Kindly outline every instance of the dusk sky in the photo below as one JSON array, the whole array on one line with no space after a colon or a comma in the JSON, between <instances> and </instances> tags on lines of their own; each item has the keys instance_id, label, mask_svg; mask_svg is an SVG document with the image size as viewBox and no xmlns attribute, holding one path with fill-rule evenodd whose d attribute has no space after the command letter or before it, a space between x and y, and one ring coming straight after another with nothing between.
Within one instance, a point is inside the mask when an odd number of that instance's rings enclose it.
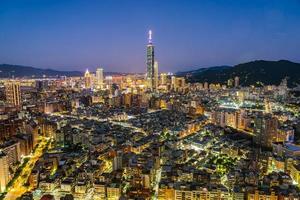
<instances>
[{"instance_id":1,"label":"dusk sky","mask_svg":"<svg viewBox=\"0 0 300 200\"><path fill-rule=\"evenodd\" d=\"M232 65L258 59L275 60L286 59L300 63L300 0L180 0L77 0L68 1L60 0L25 0L21 1L13 0L0 0L0 63L16 64L46 68L65 70L79 70L84 71L87 67L92 71L99 65L106 71L133 72L145 72L147 33L150 28L153 32L153 42L155 46L156 59L159 63L159 71L170 71L174 72L208 66L225 65Z\"/></svg>"}]
</instances>

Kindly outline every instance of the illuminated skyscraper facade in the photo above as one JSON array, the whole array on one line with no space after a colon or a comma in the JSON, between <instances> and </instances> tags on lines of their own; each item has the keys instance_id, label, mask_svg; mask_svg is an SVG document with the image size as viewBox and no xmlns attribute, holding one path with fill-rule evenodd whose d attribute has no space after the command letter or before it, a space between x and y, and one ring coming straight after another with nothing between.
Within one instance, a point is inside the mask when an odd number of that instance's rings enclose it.
<instances>
[{"instance_id":1,"label":"illuminated skyscraper facade","mask_svg":"<svg viewBox=\"0 0 300 200\"><path fill-rule=\"evenodd\" d=\"M96 73L96 80L97 88L99 89L103 89L104 82L102 81L104 81L103 76L103 69L101 68L97 68Z\"/></svg>"},{"instance_id":2,"label":"illuminated skyscraper facade","mask_svg":"<svg viewBox=\"0 0 300 200\"><path fill-rule=\"evenodd\" d=\"M85 87L86 89L90 89L92 85L92 79L91 75L87 69L84 76Z\"/></svg>"},{"instance_id":3,"label":"illuminated skyscraper facade","mask_svg":"<svg viewBox=\"0 0 300 200\"><path fill-rule=\"evenodd\" d=\"M154 62L155 64L154 55L154 45L152 43L152 32L150 29L149 34L147 49L147 63L146 61L147 67L147 80L148 88L151 90L153 90L155 86L154 69Z\"/></svg>"},{"instance_id":4,"label":"illuminated skyscraper facade","mask_svg":"<svg viewBox=\"0 0 300 200\"><path fill-rule=\"evenodd\" d=\"M158 87L158 80L159 82L158 77L158 63L156 60L154 63L154 83L153 88L155 91Z\"/></svg>"},{"instance_id":5,"label":"illuminated skyscraper facade","mask_svg":"<svg viewBox=\"0 0 300 200\"><path fill-rule=\"evenodd\" d=\"M161 73L160 76L161 81L160 82L161 85L166 85L167 83L167 74L165 73Z\"/></svg>"}]
</instances>

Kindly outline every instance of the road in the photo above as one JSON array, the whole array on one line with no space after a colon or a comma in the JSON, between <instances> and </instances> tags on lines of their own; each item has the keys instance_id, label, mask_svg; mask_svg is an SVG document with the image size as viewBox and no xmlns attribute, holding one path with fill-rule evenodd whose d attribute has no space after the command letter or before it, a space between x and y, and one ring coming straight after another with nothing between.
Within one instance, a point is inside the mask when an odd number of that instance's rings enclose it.
<instances>
[{"instance_id":1,"label":"road","mask_svg":"<svg viewBox=\"0 0 300 200\"><path fill-rule=\"evenodd\" d=\"M43 155L43 151L49 144L49 138L45 138L43 137L37 147L33 155L29 156L28 155L29 160L24 167L21 172L12 185L8 190L6 195L4 199L7 200L14 200L16 199L29 190L31 188L29 188L23 185L27 182L29 175L30 175L32 170L39 158Z\"/></svg>"}]
</instances>

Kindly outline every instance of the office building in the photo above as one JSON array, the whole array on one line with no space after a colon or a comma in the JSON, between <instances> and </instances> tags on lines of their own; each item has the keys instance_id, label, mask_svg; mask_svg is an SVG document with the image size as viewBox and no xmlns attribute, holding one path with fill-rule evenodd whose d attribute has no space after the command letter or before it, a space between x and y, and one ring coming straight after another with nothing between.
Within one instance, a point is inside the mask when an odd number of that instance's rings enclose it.
<instances>
[{"instance_id":1,"label":"office building","mask_svg":"<svg viewBox=\"0 0 300 200\"><path fill-rule=\"evenodd\" d=\"M154 45L152 43L152 32L150 29L149 34L147 49L147 62L146 60L147 68L147 74L146 76L148 87L151 91L153 90L155 86L154 77Z\"/></svg>"},{"instance_id":2,"label":"office building","mask_svg":"<svg viewBox=\"0 0 300 200\"><path fill-rule=\"evenodd\" d=\"M160 80L161 80L160 84L162 85L166 85L167 83L167 74L165 73L161 73L160 76Z\"/></svg>"},{"instance_id":3,"label":"office building","mask_svg":"<svg viewBox=\"0 0 300 200\"><path fill-rule=\"evenodd\" d=\"M97 68L96 73L96 81L97 89L103 89L104 87L103 71L103 69L101 68Z\"/></svg>"},{"instance_id":4,"label":"office building","mask_svg":"<svg viewBox=\"0 0 300 200\"><path fill-rule=\"evenodd\" d=\"M90 72L89 73L88 68L85 73L84 78L85 87L86 89L90 89L92 85L92 78Z\"/></svg>"},{"instance_id":5,"label":"office building","mask_svg":"<svg viewBox=\"0 0 300 200\"><path fill-rule=\"evenodd\" d=\"M154 66L154 87L153 87L155 91L158 87L158 63L159 62L155 61Z\"/></svg>"}]
</instances>

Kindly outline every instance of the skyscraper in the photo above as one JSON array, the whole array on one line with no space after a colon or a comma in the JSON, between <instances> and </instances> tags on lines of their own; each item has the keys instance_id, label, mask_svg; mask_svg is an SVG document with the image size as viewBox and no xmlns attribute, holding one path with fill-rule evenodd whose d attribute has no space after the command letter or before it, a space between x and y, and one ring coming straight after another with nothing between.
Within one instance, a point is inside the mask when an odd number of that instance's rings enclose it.
<instances>
[{"instance_id":1,"label":"skyscraper","mask_svg":"<svg viewBox=\"0 0 300 200\"><path fill-rule=\"evenodd\" d=\"M122 153L121 151L118 151L116 156L114 157L113 162L113 169L114 171L122 168L122 156L123 158Z\"/></svg>"},{"instance_id":2,"label":"skyscraper","mask_svg":"<svg viewBox=\"0 0 300 200\"><path fill-rule=\"evenodd\" d=\"M177 88L176 80L176 77L174 76L172 76L171 79L171 87L175 92Z\"/></svg>"},{"instance_id":3,"label":"skyscraper","mask_svg":"<svg viewBox=\"0 0 300 200\"><path fill-rule=\"evenodd\" d=\"M87 69L84 76L85 88L87 89L91 88L92 80L91 75L88 70L89 69Z\"/></svg>"},{"instance_id":4,"label":"skyscraper","mask_svg":"<svg viewBox=\"0 0 300 200\"><path fill-rule=\"evenodd\" d=\"M153 90L155 86L154 79L154 46L152 43L152 32L153 31L149 30L149 35L147 49L147 63L146 61L147 67L147 81L148 87L151 91Z\"/></svg>"},{"instance_id":5,"label":"skyscraper","mask_svg":"<svg viewBox=\"0 0 300 200\"><path fill-rule=\"evenodd\" d=\"M158 80L159 82L158 77L158 63L159 62L155 61L154 66L154 83L153 87L155 91L158 87Z\"/></svg>"},{"instance_id":6,"label":"skyscraper","mask_svg":"<svg viewBox=\"0 0 300 200\"><path fill-rule=\"evenodd\" d=\"M99 89L103 89L104 84L103 81L103 69L101 68L97 68L96 73L96 80L97 88Z\"/></svg>"},{"instance_id":7,"label":"skyscraper","mask_svg":"<svg viewBox=\"0 0 300 200\"><path fill-rule=\"evenodd\" d=\"M234 79L234 85L235 87L239 87L239 77L237 75Z\"/></svg>"},{"instance_id":8,"label":"skyscraper","mask_svg":"<svg viewBox=\"0 0 300 200\"><path fill-rule=\"evenodd\" d=\"M167 83L167 74L165 73L161 73L160 76L161 81L160 82L161 85L166 85Z\"/></svg>"},{"instance_id":9,"label":"skyscraper","mask_svg":"<svg viewBox=\"0 0 300 200\"><path fill-rule=\"evenodd\" d=\"M270 147L272 146L272 142L277 142L278 128L279 123L277 118L273 116L270 114L265 114L267 115L260 114L259 116L258 114L254 120L254 133L255 137L254 138L254 142L260 146L266 147Z\"/></svg>"},{"instance_id":10,"label":"skyscraper","mask_svg":"<svg viewBox=\"0 0 300 200\"><path fill-rule=\"evenodd\" d=\"M17 107L21 105L21 97L20 86L20 82L16 81L9 81L5 83L5 90L6 102L11 105L17 106Z\"/></svg>"}]
</instances>

